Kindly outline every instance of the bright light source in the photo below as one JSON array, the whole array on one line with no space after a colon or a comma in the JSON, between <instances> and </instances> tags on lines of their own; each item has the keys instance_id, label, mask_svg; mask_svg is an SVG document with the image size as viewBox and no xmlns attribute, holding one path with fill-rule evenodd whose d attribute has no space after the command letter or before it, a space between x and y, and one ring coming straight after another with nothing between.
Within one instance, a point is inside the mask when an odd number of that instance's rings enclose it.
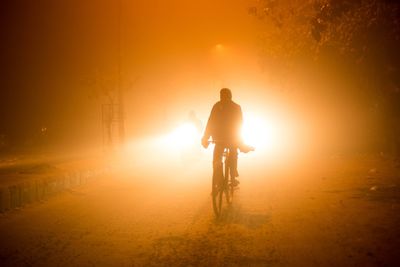
<instances>
[{"instance_id":1,"label":"bright light source","mask_svg":"<svg viewBox=\"0 0 400 267\"><path fill-rule=\"evenodd\" d=\"M195 126L191 123L185 123L177 128L171 133L167 136L167 141L171 143L171 145L176 146L181 148L186 146L190 146L196 143L200 144L200 136Z\"/></svg>"},{"instance_id":2,"label":"bright light source","mask_svg":"<svg viewBox=\"0 0 400 267\"><path fill-rule=\"evenodd\" d=\"M225 47L221 44L218 44L215 46L218 51L219 49L219 51L223 49Z\"/></svg>"},{"instance_id":3,"label":"bright light source","mask_svg":"<svg viewBox=\"0 0 400 267\"><path fill-rule=\"evenodd\" d=\"M249 116L245 117L242 131L242 135L245 143L250 145L256 147L256 149L265 149L271 152L282 148L283 142L282 130L279 123L271 119L266 119L256 116Z\"/></svg>"}]
</instances>

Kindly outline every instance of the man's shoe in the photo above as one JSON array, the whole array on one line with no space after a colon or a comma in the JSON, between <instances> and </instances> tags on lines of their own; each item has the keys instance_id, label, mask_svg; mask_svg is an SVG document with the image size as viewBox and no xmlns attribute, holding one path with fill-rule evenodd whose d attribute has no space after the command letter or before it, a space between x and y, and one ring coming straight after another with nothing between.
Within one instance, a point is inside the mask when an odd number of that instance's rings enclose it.
<instances>
[{"instance_id":1,"label":"man's shoe","mask_svg":"<svg viewBox=\"0 0 400 267\"><path fill-rule=\"evenodd\" d=\"M233 187L236 187L240 184L239 180L238 180L234 178L231 183Z\"/></svg>"}]
</instances>

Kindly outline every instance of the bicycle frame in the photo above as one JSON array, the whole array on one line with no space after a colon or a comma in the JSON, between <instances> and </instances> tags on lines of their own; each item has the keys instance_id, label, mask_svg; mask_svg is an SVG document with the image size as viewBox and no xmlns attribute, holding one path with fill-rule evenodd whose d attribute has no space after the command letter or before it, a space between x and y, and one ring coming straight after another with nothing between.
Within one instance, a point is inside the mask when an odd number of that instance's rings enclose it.
<instances>
[{"instance_id":1,"label":"bicycle frame","mask_svg":"<svg viewBox=\"0 0 400 267\"><path fill-rule=\"evenodd\" d=\"M233 193L234 190L232 184L233 171L230 161L230 148L225 146L222 155L222 162L221 167L222 177L216 177L213 174L212 188L213 208L216 216L218 219L221 215L223 199L223 195L225 194L226 202L229 206L232 203Z\"/></svg>"}]
</instances>

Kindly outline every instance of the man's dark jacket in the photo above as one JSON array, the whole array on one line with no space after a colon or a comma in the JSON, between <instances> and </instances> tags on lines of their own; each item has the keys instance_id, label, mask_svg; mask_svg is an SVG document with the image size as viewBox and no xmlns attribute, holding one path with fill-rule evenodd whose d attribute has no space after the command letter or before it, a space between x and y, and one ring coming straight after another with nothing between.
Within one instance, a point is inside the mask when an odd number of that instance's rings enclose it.
<instances>
[{"instance_id":1,"label":"man's dark jacket","mask_svg":"<svg viewBox=\"0 0 400 267\"><path fill-rule=\"evenodd\" d=\"M213 107L209 118L207 124L204 136L208 139L211 135L214 141L221 141L227 144L232 145L238 146L241 142L241 129L243 121L241 106L230 100L228 101L220 101L216 103Z\"/></svg>"}]
</instances>

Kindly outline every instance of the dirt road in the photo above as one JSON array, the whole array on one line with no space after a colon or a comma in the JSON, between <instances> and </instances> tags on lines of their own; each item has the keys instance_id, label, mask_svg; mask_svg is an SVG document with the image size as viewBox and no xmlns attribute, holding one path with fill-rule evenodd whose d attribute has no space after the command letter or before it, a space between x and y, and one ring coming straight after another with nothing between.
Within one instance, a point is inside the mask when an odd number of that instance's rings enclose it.
<instances>
[{"instance_id":1,"label":"dirt road","mask_svg":"<svg viewBox=\"0 0 400 267\"><path fill-rule=\"evenodd\" d=\"M396 171L377 161L356 159L352 161L336 161L327 167L320 166L318 170L303 168L296 171L276 173L260 170L253 173L244 171L240 188L236 193L233 206L225 211L223 219L215 221L211 205L209 171L180 173L178 178L171 173L157 175L126 171L97 179L84 186L21 209L0 215L0 266L395 266L400 246L400 193Z\"/></svg>"}]
</instances>

